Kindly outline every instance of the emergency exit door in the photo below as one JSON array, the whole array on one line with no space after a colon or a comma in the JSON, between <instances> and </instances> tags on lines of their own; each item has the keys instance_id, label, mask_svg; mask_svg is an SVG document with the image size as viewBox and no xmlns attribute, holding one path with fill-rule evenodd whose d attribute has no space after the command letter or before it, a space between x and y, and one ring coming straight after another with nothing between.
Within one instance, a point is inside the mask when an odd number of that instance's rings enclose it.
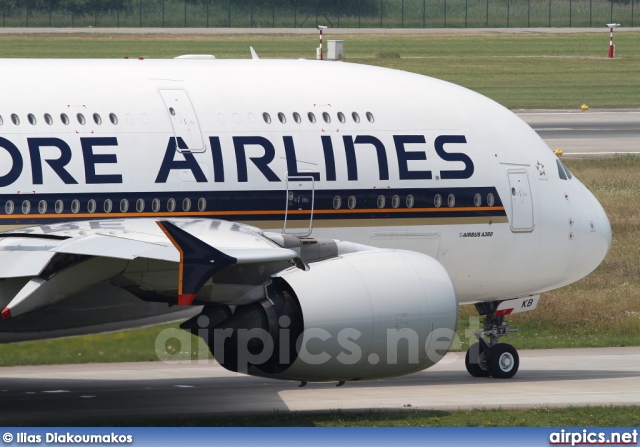
<instances>
[{"instance_id":1,"label":"emergency exit door","mask_svg":"<svg viewBox=\"0 0 640 447\"><path fill-rule=\"evenodd\" d=\"M192 104L187 94L184 90L174 89L169 90L158 90L163 100L172 125L175 137L181 139L184 144L177 140L178 144L176 146L178 151L202 152L205 149L200 128L196 114Z\"/></svg>"},{"instance_id":2,"label":"emergency exit door","mask_svg":"<svg viewBox=\"0 0 640 447\"><path fill-rule=\"evenodd\" d=\"M530 232L534 230L535 223L534 220L533 203L528 175L525 170L519 170L515 171L508 171L508 177L510 186L511 198L511 230L514 232Z\"/></svg>"}]
</instances>

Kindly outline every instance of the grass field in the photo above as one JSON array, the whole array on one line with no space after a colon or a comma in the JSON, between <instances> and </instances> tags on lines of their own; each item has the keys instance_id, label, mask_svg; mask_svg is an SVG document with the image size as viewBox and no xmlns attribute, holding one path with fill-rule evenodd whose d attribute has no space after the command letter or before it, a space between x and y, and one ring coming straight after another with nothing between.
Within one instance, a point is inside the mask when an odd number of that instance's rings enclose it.
<instances>
[{"instance_id":1,"label":"grass field","mask_svg":"<svg viewBox=\"0 0 640 447\"><path fill-rule=\"evenodd\" d=\"M345 53L348 61L390 67L419 73L451 81L486 95L510 108L576 108L585 103L594 108L621 107L639 107L640 101L640 31L616 34L616 59L607 59L608 34L604 27L602 34L559 34L419 35L397 36L371 35L343 35L331 32L324 38L345 40ZM317 36L267 35L79 35L75 34L35 35L0 35L0 57L133 57L168 58L183 54L213 54L220 58L250 58L249 45L253 46L261 57L294 58L314 56ZM375 54L382 51L397 53L401 58L376 58Z\"/></svg>"},{"instance_id":2,"label":"grass field","mask_svg":"<svg viewBox=\"0 0 640 447\"><path fill-rule=\"evenodd\" d=\"M440 411L407 409L402 411L366 411L362 412L346 411L320 412L278 412L248 416L197 416L173 417L170 422L155 418L129 418L61 421L55 425L114 426L163 426L167 425L183 427L201 426L210 427L498 427L614 427L621 426L630 427L637 426L640 419L640 407L578 407L561 409L538 408L528 410L480 409L468 411ZM400 432L398 440L403 439Z\"/></svg>"}]
</instances>

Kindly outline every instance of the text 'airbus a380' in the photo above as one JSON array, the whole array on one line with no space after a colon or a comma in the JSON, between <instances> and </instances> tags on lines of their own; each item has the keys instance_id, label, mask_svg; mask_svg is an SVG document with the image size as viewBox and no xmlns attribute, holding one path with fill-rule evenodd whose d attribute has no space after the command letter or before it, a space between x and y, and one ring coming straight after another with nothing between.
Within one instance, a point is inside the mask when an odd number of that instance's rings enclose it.
<instances>
[{"instance_id":1,"label":"text 'airbus a380'","mask_svg":"<svg viewBox=\"0 0 640 447\"><path fill-rule=\"evenodd\" d=\"M6 231L0 235L0 341L7 342L103 331L192 316L182 327L204 337L217 360L228 369L267 377L306 381L345 381L391 377L425 369L441 359L453 343L460 304L474 304L485 324L467 355L467 370L474 376L512 377L518 369L518 354L512 346L497 341L509 332L506 315L534 309L541 293L575 282L597 268L609 249L612 231L602 207L529 126L508 110L477 93L431 78L394 70L345 63L302 60L219 60L186 56L172 60L0 60L0 223Z\"/></svg>"}]
</instances>

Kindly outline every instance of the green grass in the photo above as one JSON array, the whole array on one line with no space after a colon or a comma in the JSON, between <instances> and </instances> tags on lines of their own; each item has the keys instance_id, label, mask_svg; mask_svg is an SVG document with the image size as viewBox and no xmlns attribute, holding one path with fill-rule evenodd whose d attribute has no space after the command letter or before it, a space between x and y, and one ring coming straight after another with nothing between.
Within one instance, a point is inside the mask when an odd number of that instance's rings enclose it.
<instances>
[{"instance_id":1,"label":"green grass","mask_svg":"<svg viewBox=\"0 0 640 447\"><path fill-rule=\"evenodd\" d=\"M218 427L550 427L598 427L637 426L640 419L640 407L573 407L561 409L538 408L525 410L481 409L466 411L448 411L414 410L410 408L400 411L363 411L299 412L278 412L246 416L215 416L187 415L180 417L173 416L170 420L160 417L146 417L89 420L77 418L71 421L55 421L54 425L64 426L70 422L73 426L164 426L168 425L186 427L195 426Z\"/></svg>"},{"instance_id":2,"label":"green grass","mask_svg":"<svg viewBox=\"0 0 640 447\"><path fill-rule=\"evenodd\" d=\"M459 84L486 95L510 108L576 108L585 103L593 108L624 107L639 107L640 98L640 32L625 32L616 34L616 59L607 59L608 34L603 27L603 32L594 34L434 35L387 36L381 35L343 35L332 31L325 39L341 39L345 41L345 54L348 61L400 69L432 76ZM313 35L169 35L27 35L0 35L0 57L99 57L133 57L168 58L183 54L206 53L222 58L250 58L249 45L253 46L261 57L294 58L314 56L317 36ZM378 52L399 54L400 58L376 58Z\"/></svg>"}]
</instances>

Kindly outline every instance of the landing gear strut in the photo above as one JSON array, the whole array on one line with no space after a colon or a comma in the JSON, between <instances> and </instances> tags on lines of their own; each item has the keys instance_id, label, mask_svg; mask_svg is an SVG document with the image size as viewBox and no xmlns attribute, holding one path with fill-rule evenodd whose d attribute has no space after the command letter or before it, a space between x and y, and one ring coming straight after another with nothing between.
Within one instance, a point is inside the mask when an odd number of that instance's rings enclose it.
<instances>
[{"instance_id":1,"label":"landing gear strut","mask_svg":"<svg viewBox=\"0 0 640 447\"><path fill-rule=\"evenodd\" d=\"M499 337L505 336L512 332L516 332L517 328L508 328L504 314L496 311L500 303L501 302L477 303L475 307L479 314L485 316L483 330L476 333L478 341L470 347L465 356L465 365L469 374L476 377L512 378L519 369L519 357L516 349L508 343L499 343ZM485 341L485 336L489 338L489 342Z\"/></svg>"}]
</instances>

